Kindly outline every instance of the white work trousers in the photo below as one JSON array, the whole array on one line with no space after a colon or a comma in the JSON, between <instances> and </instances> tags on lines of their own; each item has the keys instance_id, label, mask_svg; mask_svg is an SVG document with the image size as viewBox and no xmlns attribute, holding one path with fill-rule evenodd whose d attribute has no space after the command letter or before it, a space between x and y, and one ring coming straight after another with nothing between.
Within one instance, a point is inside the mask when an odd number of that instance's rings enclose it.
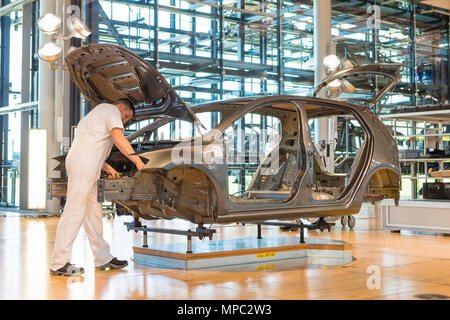
<instances>
[{"instance_id":1,"label":"white work trousers","mask_svg":"<svg viewBox=\"0 0 450 320\"><path fill-rule=\"evenodd\" d=\"M77 236L82 225L83 225L91 248L93 252L95 266L98 267L108 263L113 257L110 253L110 247L103 237L102 208L101 204L97 200L97 183L83 179L71 178L69 174L67 190L67 200L57 228L54 248L50 263L50 270L57 270L62 267L68 262L70 262L73 244Z\"/></svg>"}]
</instances>

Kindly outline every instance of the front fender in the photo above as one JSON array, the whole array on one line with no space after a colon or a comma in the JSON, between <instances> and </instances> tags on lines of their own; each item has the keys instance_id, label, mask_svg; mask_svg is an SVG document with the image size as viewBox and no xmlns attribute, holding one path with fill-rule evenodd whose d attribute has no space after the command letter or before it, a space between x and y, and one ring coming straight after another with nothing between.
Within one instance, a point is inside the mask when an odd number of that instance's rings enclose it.
<instances>
[{"instance_id":1,"label":"front fender","mask_svg":"<svg viewBox=\"0 0 450 320\"><path fill-rule=\"evenodd\" d=\"M146 152L138 155L148 160L149 160L141 172L151 171L157 169L170 170L179 167L188 167L196 169L200 171L209 179L215 190L217 197L217 211L220 215L226 210L225 205L227 197L227 185L228 167L226 164L220 163L207 164L202 162L202 159L196 159L195 157L199 155L203 155L208 145L199 145L192 148L185 148L189 145L181 145L171 148ZM187 150L190 155L184 162L180 162L180 153ZM199 152L195 153L197 149Z\"/></svg>"}]
</instances>

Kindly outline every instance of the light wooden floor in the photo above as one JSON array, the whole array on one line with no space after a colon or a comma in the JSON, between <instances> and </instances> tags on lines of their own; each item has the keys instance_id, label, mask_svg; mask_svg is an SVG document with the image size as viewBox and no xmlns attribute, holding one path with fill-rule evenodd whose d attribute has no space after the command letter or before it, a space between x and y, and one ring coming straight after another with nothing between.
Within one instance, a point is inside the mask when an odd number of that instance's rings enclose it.
<instances>
[{"instance_id":1,"label":"light wooden floor","mask_svg":"<svg viewBox=\"0 0 450 320\"><path fill-rule=\"evenodd\" d=\"M131 221L130 217L119 217L109 220L104 217L104 235L111 245L113 255L129 260L127 269L116 271L94 271L92 256L84 231L80 233L74 246L72 262L85 267L86 273L84 277L55 277L49 275L48 264L53 244L58 218L25 219L15 213L8 213L6 217L0 217L0 299L243 299L414 299L416 294L438 294L450 296L450 237L409 233L405 234L391 233L380 230L380 218L376 217L372 206L365 206L357 217L355 231L343 229L338 221L331 233L310 231L306 236L343 240L353 244L353 254L357 260L347 265L331 267L311 266L307 267L290 262L270 263L264 268L257 268L253 265L208 270L190 271L152 268L132 263L132 246L141 244L140 234L128 232L122 222ZM215 239L241 238L256 235L256 226L233 225L220 226ZM367 283L369 276L367 270L371 265L380 269L380 289L369 289ZM185 237L157 234L149 237L149 241L185 242ZM191 224L183 221L161 221L153 223L159 227L184 228ZM263 236L285 234L295 236L295 232L282 232L276 227L263 226Z\"/></svg>"}]
</instances>

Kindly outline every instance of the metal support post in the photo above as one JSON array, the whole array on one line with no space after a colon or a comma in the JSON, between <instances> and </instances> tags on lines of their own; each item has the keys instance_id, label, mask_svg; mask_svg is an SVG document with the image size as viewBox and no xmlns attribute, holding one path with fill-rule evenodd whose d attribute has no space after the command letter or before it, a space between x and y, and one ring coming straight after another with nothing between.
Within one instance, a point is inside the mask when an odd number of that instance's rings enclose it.
<instances>
[{"instance_id":1,"label":"metal support post","mask_svg":"<svg viewBox=\"0 0 450 320\"><path fill-rule=\"evenodd\" d=\"M212 35L210 44L211 52L211 57L213 61L217 61L218 57L218 43L217 39L218 27L217 19L218 15L217 14L218 10L216 7L212 7L211 10L211 17L212 15L211 24L211 33ZM218 90L217 80L214 82L212 82L211 87L214 93L211 96L212 99L215 100L219 98L217 94Z\"/></svg>"},{"instance_id":2,"label":"metal support post","mask_svg":"<svg viewBox=\"0 0 450 320\"><path fill-rule=\"evenodd\" d=\"M305 243L304 236L304 226L302 222L300 224L300 243Z\"/></svg>"},{"instance_id":3,"label":"metal support post","mask_svg":"<svg viewBox=\"0 0 450 320\"><path fill-rule=\"evenodd\" d=\"M138 217L134 217L133 226L133 227L137 227L136 228L142 227L141 221L140 221ZM137 233L137 230L134 231Z\"/></svg>"},{"instance_id":4,"label":"metal support post","mask_svg":"<svg viewBox=\"0 0 450 320\"><path fill-rule=\"evenodd\" d=\"M46 61L40 59L39 64L39 119L38 128L43 128L47 129L47 162L48 178L60 178L60 173L53 170L59 163L53 157L60 155L59 147L56 141L55 132L55 73ZM41 16L47 13L56 13L56 0L40 0L40 14ZM46 211L53 214L59 214L60 208L60 199L55 198L46 200ZM43 45L48 39L48 37L41 33L40 36L40 45Z\"/></svg>"},{"instance_id":5,"label":"metal support post","mask_svg":"<svg viewBox=\"0 0 450 320\"><path fill-rule=\"evenodd\" d=\"M413 200L417 199L417 184L418 182L416 178L417 178L416 172L416 163L413 161L412 160L410 164L411 168L411 197ZM420 164L418 163L417 163L418 166Z\"/></svg>"},{"instance_id":6,"label":"metal support post","mask_svg":"<svg viewBox=\"0 0 450 320\"><path fill-rule=\"evenodd\" d=\"M313 11L314 9L314 62L315 66L314 79L314 84L316 85L326 77L326 69L323 63L324 57L331 53L331 0L314 0ZM314 138L316 145L321 143L324 140L326 146L329 142L329 120L325 117L314 120ZM319 97L324 98L328 98L324 89L319 93ZM328 165L326 170L331 170ZM326 164L330 164L328 160Z\"/></svg>"},{"instance_id":7,"label":"metal support post","mask_svg":"<svg viewBox=\"0 0 450 320\"><path fill-rule=\"evenodd\" d=\"M11 22L9 16L2 16L0 19L0 107L4 107L9 105L9 89L10 67L9 63L10 57L10 30ZM5 165L8 157L8 132L9 128L8 123L9 116L6 114L0 116L0 136L1 140L0 145L0 202L4 202L6 206L8 203L7 195L8 183L8 170ZM0 1L1 5L6 5L11 2L8 0Z\"/></svg>"},{"instance_id":8,"label":"metal support post","mask_svg":"<svg viewBox=\"0 0 450 320\"><path fill-rule=\"evenodd\" d=\"M220 49L219 53L219 57L220 83L220 100L224 99L224 84L225 78L224 57L224 31L223 33L224 25L224 19L223 0L219 0L220 7L219 8L219 49Z\"/></svg>"},{"instance_id":9,"label":"metal support post","mask_svg":"<svg viewBox=\"0 0 450 320\"><path fill-rule=\"evenodd\" d=\"M381 23L382 22L376 21L376 23L373 23L371 42L372 52L371 63L378 63L378 55L377 44L378 40L377 31L377 23ZM372 92L373 96L377 96L375 95L378 94L378 81L377 76L373 75L372 76L373 87ZM378 112L378 102L372 106L372 110L374 113ZM378 1L374 0L372 5L377 6L377 2ZM368 34L368 39L370 39L369 35Z\"/></svg>"},{"instance_id":10,"label":"metal support post","mask_svg":"<svg viewBox=\"0 0 450 320\"><path fill-rule=\"evenodd\" d=\"M61 153L61 149L63 136L62 130L63 126L63 118L62 120L63 112L63 80L64 76L62 67L64 56L64 51L63 51L63 55L60 61L57 65L57 69L55 71L55 81L54 104L54 123L55 121L54 133L57 150ZM64 17L64 0L57 0L55 5L56 15L60 17ZM64 34L64 27L65 23L64 21L61 32ZM64 44L63 42L62 51L64 48Z\"/></svg>"},{"instance_id":11,"label":"metal support post","mask_svg":"<svg viewBox=\"0 0 450 320\"><path fill-rule=\"evenodd\" d=\"M144 248L148 247L148 236L147 231L143 231L143 247L146 247Z\"/></svg>"},{"instance_id":12,"label":"metal support post","mask_svg":"<svg viewBox=\"0 0 450 320\"><path fill-rule=\"evenodd\" d=\"M153 42L154 55L153 58L154 65L158 70L160 66L159 63L159 34L158 36L159 30L159 21L158 23L159 17L158 18L159 8L159 2L158 0L154 0L154 26L153 28L154 32L153 37L154 35Z\"/></svg>"},{"instance_id":13,"label":"metal support post","mask_svg":"<svg viewBox=\"0 0 450 320\"><path fill-rule=\"evenodd\" d=\"M23 5L23 11L22 40L22 70L21 93L21 102L24 103L30 102L30 74L31 68L30 64L31 60L30 56L31 48L30 46L31 42L31 27L32 5L31 3ZM28 134L30 126L30 111L21 111L21 138L20 161L20 193L19 197L20 201L20 209L27 209L28 199L27 200L28 188L28 150L29 146L28 139Z\"/></svg>"},{"instance_id":14,"label":"metal support post","mask_svg":"<svg viewBox=\"0 0 450 320\"><path fill-rule=\"evenodd\" d=\"M241 13L238 13L238 18L240 21L239 25L238 42L237 44L238 56L239 61L243 63L245 62L245 14ZM245 76L241 76L239 82L239 96L245 96ZM243 0L238 0L237 5L239 9L244 9L245 7L245 1Z\"/></svg>"},{"instance_id":15,"label":"metal support post","mask_svg":"<svg viewBox=\"0 0 450 320\"><path fill-rule=\"evenodd\" d=\"M450 50L447 50L447 100L450 101ZM449 39L450 39L450 16L448 16L447 19L447 26L448 24L447 31L447 39ZM446 100L445 96L442 100Z\"/></svg>"},{"instance_id":16,"label":"metal support post","mask_svg":"<svg viewBox=\"0 0 450 320\"><path fill-rule=\"evenodd\" d=\"M187 237L187 249L186 253L188 254L192 254L193 253L192 250L192 237L193 236L189 235ZM191 232L191 230L188 230L188 232Z\"/></svg>"},{"instance_id":17,"label":"metal support post","mask_svg":"<svg viewBox=\"0 0 450 320\"><path fill-rule=\"evenodd\" d=\"M284 90L283 67L283 47L282 24L282 0L278 0L277 3L277 60L277 64L278 90L278 94L282 94Z\"/></svg>"},{"instance_id":18,"label":"metal support post","mask_svg":"<svg viewBox=\"0 0 450 320\"><path fill-rule=\"evenodd\" d=\"M192 56L196 56L196 49L197 45L196 36L197 38L196 31L196 26L197 22L196 21L196 17L191 17L191 33L192 31L191 42L192 47L191 50L191 54ZM191 94L192 103L196 103L196 93L194 90ZM195 136L195 130L193 125L192 128L192 135Z\"/></svg>"},{"instance_id":19,"label":"metal support post","mask_svg":"<svg viewBox=\"0 0 450 320\"><path fill-rule=\"evenodd\" d=\"M411 19L410 20L411 23L410 28L411 52L410 71L410 80L413 85L412 89L413 91L411 97L411 103L413 106L417 106L418 101L417 97L418 93L417 78L417 71L416 42L416 14L415 10L416 6L415 1L413 0L410 6L410 11L411 9L410 15Z\"/></svg>"},{"instance_id":20,"label":"metal support post","mask_svg":"<svg viewBox=\"0 0 450 320\"><path fill-rule=\"evenodd\" d=\"M269 221L254 223L252 224L257 224L258 228L258 240L259 236L261 225L276 226L282 227L286 230L294 230L300 229L300 243L305 243L304 234L304 229L314 230L318 229L323 232L326 228L330 233L331 227L335 225L335 223L329 223L325 221L323 217L321 217L318 222L308 225L303 224L302 222L298 223L293 223L273 221Z\"/></svg>"},{"instance_id":21,"label":"metal support post","mask_svg":"<svg viewBox=\"0 0 450 320\"><path fill-rule=\"evenodd\" d=\"M82 108L81 103L81 96L80 92L78 88L70 79L68 72L67 71L64 80L67 86L65 93L68 96L69 102L68 101L69 106L67 111L68 115L64 115L65 120L64 125L65 126L64 130L66 130L64 134L65 137L68 137L69 141L65 141L70 145L74 137L72 135L73 133L71 129L72 127L77 125L81 118L81 112ZM81 47L81 39L75 38L70 39L70 46ZM82 0L71 0L70 3L77 6L82 7Z\"/></svg>"},{"instance_id":22,"label":"metal support post","mask_svg":"<svg viewBox=\"0 0 450 320\"><path fill-rule=\"evenodd\" d=\"M92 33L87 40L88 43L98 43L99 41L99 25L100 11L101 9L99 8L100 4L99 1L85 1L86 10L82 10L84 11L85 20L86 24L90 29Z\"/></svg>"}]
</instances>

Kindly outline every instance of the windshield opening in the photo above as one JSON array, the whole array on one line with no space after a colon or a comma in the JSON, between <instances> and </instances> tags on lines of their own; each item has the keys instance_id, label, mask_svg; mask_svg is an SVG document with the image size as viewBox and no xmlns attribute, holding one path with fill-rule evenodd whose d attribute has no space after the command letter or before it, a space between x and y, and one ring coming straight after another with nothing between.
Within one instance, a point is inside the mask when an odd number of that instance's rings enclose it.
<instances>
[{"instance_id":1,"label":"windshield opening","mask_svg":"<svg viewBox=\"0 0 450 320\"><path fill-rule=\"evenodd\" d=\"M188 121L173 119L157 118L140 121L129 126L126 131L125 135L134 135L130 142L140 143L145 142L171 140L182 140L203 135L215 128L219 124L222 119L222 113L218 111L207 111L195 113L200 123L192 123ZM148 130L143 132L136 137L134 137L135 133L148 126L149 126ZM155 126L150 126L150 124L155 124ZM155 122L160 122L159 125Z\"/></svg>"}]
</instances>

